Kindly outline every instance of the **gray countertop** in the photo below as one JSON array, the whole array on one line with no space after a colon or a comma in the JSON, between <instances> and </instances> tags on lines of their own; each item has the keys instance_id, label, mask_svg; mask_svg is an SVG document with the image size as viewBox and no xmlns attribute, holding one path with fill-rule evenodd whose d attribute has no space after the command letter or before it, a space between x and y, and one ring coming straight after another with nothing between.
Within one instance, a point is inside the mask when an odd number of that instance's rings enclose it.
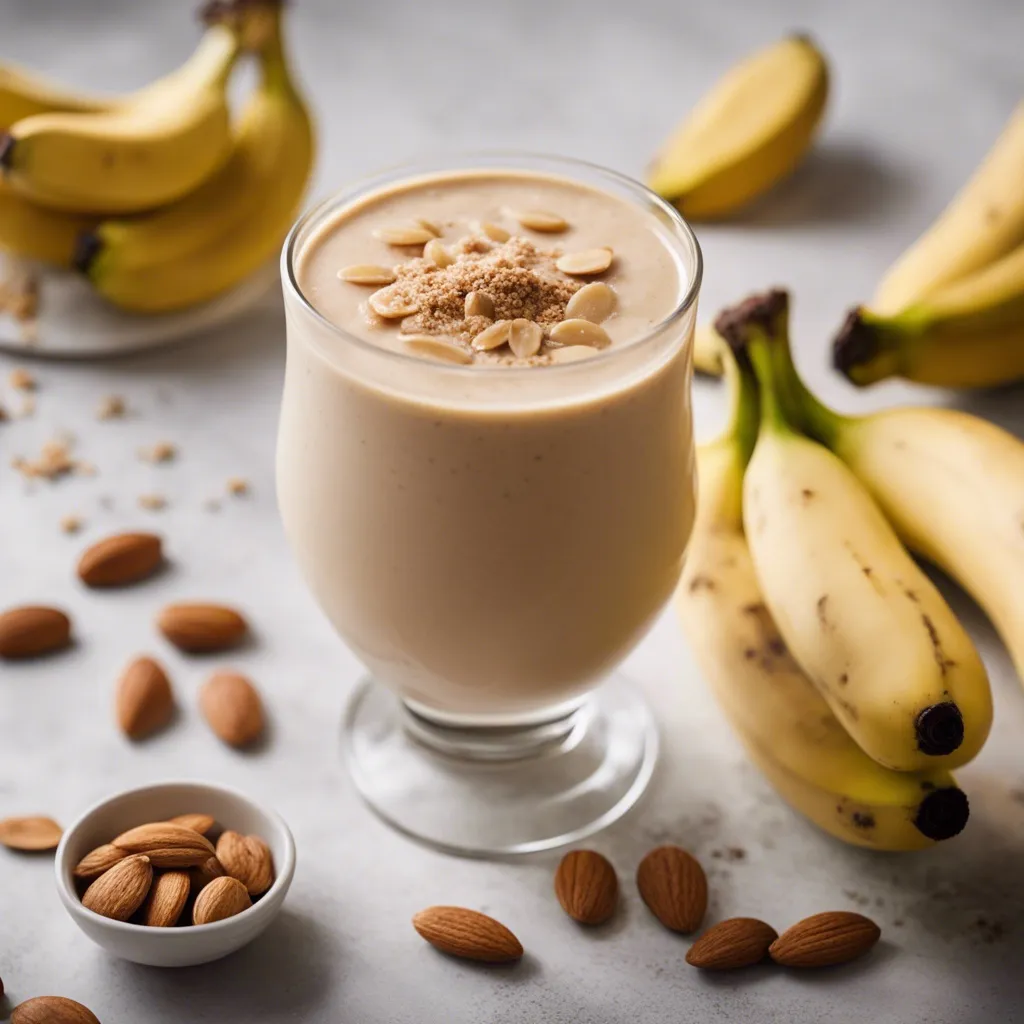
<instances>
[{"instance_id":1,"label":"gray countertop","mask_svg":"<svg viewBox=\"0 0 1024 1024\"><path fill-rule=\"evenodd\" d=\"M664 751L652 788L638 808L594 841L626 879L624 912L610 929L584 935L559 910L550 890L555 854L509 863L462 862L421 849L383 827L358 801L341 762L338 728L344 700L361 673L308 596L285 548L275 508L272 461L283 357L283 319L276 296L231 326L181 347L97 364L40 364L36 415L0 426L0 607L36 600L63 604L74 614L78 644L66 655L0 671L0 814L48 813L67 823L88 804L128 784L186 776L234 784L283 811L297 838L300 866L282 918L253 945L218 965L168 972L111 960L80 934L56 901L50 857L0 856L0 973L13 1001L48 992L80 998L107 1024L482 1022L755 1021L1006 1022L1024 1020L1021 956L1024 951L1024 696L1001 646L976 608L953 588L945 588L980 644L992 676L998 718L989 746L960 777L973 805L969 829L959 839L919 855L877 855L840 846L792 813L749 765L706 691L672 619L665 616L628 662L661 719ZM933 217L984 154L1020 94L1024 7L1008 2L822 4L807 2L685 4L656 1L345 4L297 0L292 42L319 113L322 147L317 190L430 147L497 145L564 152L639 174L652 149L708 83L739 56L791 29L810 29L834 58L835 96L820 146L799 173L741 221L699 230L706 257L705 313L768 284L793 287L798 359L814 385L843 408L868 409L902 400L956 402L1024 433L1020 390L960 397L891 385L857 395L826 369L825 339L846 306L867 295L887 264ZM628 880L645 849L668 839L690 848L710 869L713 917L752 914L782 926L823 908L866 909L883 926L884 942L870 958L841 970L799 976L762 968L731 977L705 977L682 963L687 944L653 924ZM196 38L186 3L128 0L7 0L0 16L0 54L83 83L127 88L178 63ZM260 753L239 756L216 743L195 710L194 690L210 667L178 656L153 634L152 615L166 600L188 596L237 602L252 617L258 640L231 661L259 681L273 716L273 735ZM489 910L519 933L529 955L514 969L484 970L440 957L411 932L410 914L439 901ZM87 594L74 583L71 566L85 542L133 525L164 533L173 567L150 585L123 593ZM128 656L147 649L166 659L185 710L176 726L144 746L132 747L114 730L112 684ZM28 486L7 468L11 457L34 452L58 430L69 430L99 475ZM717 385L696 384L699 433L709 437L723 416ZM135 449L166 438L182 450L177 462L159 468L138 462ZM125 421L97 423L94 408L111 392L126 395L132 412ZM134 501L145 490L167 495L165 512L142 512ZM82 536L64 537L57 522L72 512L88 520ZM233 474L252 481L248 498L222 497ZM18 363L3 357L0 380Z\"/></svg>"}]
</instances>

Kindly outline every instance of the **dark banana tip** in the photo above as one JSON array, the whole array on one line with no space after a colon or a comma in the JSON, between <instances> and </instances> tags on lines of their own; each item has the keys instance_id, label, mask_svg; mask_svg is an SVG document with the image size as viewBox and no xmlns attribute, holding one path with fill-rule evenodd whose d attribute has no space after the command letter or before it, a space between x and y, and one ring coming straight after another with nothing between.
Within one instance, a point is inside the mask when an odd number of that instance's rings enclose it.
<instances>
[{"instance_id":1,"label":"dark banana tip","mask_svg":"<svg viewBox=\"0 0 1024 1024\"><path fill-rule=\"evenodd\" d=\"M915 725L918 748L922 753L932 756L938 756L950 754L962 744L964 737L964 725L961 711L955 703L947 701L931 705L919 713Z\"/></svg>"},{"instance_id":2,"label":"dark banana tip","mask_svg":"<svg viewBox=\"0 0 1024 1024\"><path fill-rule=\"evenodd\" d=\"M74 244L71 263L72 268L84 274L88 275L93 264L103 247L101 239L90 229L79 233Z\"/></svg>"},{"instance_id":3,"label":"dark banana tip","mask_svg":"<svg viewBox=\"0 0 1024 1024\"><path fill-rule=\"evenodd\" d=\"M788 312L789 294L785 289L772 289L770 291L752 296L735 306L725 310L714 320L714 328L736 354L744 350L747 342L747 329L751 326L760 326L767 334L772 331L778 318Z\"/></svg>"},{"instance_id":4,"label":"dark banana tip","mask_svg":"<svg viewBox=\"0 0 1024 1024\"><path fill-rule=\"evenodd\" d=\"M853 380L852 371L857 367L872 360L879 354L878 332L863 320L863 307L855 307L848 314L833 342L832 351L833 367L849 379Z\"/></svg>"},{"instance_id":5,"label":"dark banana tip","mask_svg":"<svg viewBox=\"0 0 1024 1024\"><path fill-rule=\"evenodd\" d=\"M969 816L969 803L966 794L959 788L951 787L931 791L920 803L914 822L915 827L924 835L930 839L938 841L949 839L961 832L967 823Z\"/></svg>"},{"instance_id":6,"label":"dark banana tip","mask_svg":"<svg viewBox=\"0 0 1024 1024\"><path fill-rule=\"evenodd\" d=\"M268 8L280 8L285 6L286 0L209 0L198 8L198 17L201 23L208 26L234 20L247 9L263 7Z\"/></svg>"},{"instance_id":7,"label":"dark banana tip","mask_svg":"<svg viewBox=\"0 0 1024 1024\"><path fill-rule=\"evenodd\" d=\"M16 141L13 136L6 132L0 134L0 168L4 169L8 169L12 166L14 150L16 145Z\"/></svg>"}]
</instances>

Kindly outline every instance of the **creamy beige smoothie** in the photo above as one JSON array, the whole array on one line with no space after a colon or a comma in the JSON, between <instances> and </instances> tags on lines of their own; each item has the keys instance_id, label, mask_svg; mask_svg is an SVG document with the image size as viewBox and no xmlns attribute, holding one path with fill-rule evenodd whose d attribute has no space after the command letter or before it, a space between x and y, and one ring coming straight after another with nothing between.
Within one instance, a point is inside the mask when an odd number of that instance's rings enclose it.
<instances>
[{"instance_id":1,"label":"creamy beige smoothie","mask_svg":"<svg viewBox=\"0 0 1024 1024\"><path fill-rule=\"evenodd\" d=\"M582 182L522 171L483 170L418 178L382 187L343 202L295 238L292 262L297 293L287 298L288 357L278 456L278 497L288 539L318 600L338 631L378 679L427 712L460 719L516 721L565 703L600 682L641 638L676 586L693 520L695 479L689 391L694 308L679 310L690 284L671 223L654 209Z\"/></svg>"}]
</instances>

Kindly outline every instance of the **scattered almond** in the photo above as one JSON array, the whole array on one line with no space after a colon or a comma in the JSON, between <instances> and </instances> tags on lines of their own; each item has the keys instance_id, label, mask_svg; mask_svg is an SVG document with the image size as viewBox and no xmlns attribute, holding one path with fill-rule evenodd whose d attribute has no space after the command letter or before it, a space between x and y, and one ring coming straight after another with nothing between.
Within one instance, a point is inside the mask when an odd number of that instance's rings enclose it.
<instances>
[{"instance_id":1,"label":"scattered almond","mask_svg":"<svg viewBox=\"0 0 1024 1024\"><path fill-rule=\"evenodd\" d=\"M567 914L581 924L594 925L604 923L613 915L618 903L618 880L613 866L604 856L592 850L575 850L566 854L559 864L555 875L554 886L557 899Z\"/></svg>"},{"instance_id":2,"label":"scattered almond","mask_svg":"<svg viewBox=\"0 0 1024 1024\"><path fill-rule=\"evenodd\" d=\"M602 282L592 282L585 285L570 298L565 308L565 320L580 319L597 324L603 322L614 312L617 302L617 295L610 286Z\"/></svg>"},{"instance_id":3,"label":"scattered almond","mask_svg":"<svg viewBox=\"0 0 1024 1024\"><path fill-rule=\"evenodd\" d=\"M881 932L875 923L863 915L846 911L832 911L813 915L802 920L788 929L771 944L769 953L773 961L784 966L798 968L824 967L845 963L866 953L878 942Z\"/></svg>"},{"instance_id":4,"label":"scattered almond","mask_svg":"<svg viewBox=\"0 0 1024 1024\"><path fill-rule=\"evenodd\" d=\"M196 866L205 862L215 851L210 841L190 828L169 822L155 822L133 828L113 839L111 844L130 854L145 854L156 868L178 868Z\"/></svg>"},{"instance_id":5,"label":"scattered almond","mask_svg":"<svg viewBox=\"0 0 1024 1024\"><path fill-rule=\"evenodd\" d=\"M238 497L247 495L250 490L249 484L244 478L238 477L232 477L228 479L226 487L229 494Z\"/></svg>"},{"instance_id":6,"label":"scattered almond","mask_svg":"<svg viewBox=\"0 0 1024 1024\"><path fill-rule=\"evenodd\" d=\"M156 874L142 909L142 924L151 927L172 927L177 923L190 894L191 889L189 872L185 870L173 870Z\"/></svg>"},{"instance_id":7,"label":"scattered almond","mask_svg":"<svg viewBox=\"0 0 1024 1024\"><path fill-rule=\"evenodd\" d=\"M140 740L161 729L169 723L174 713L174 698L169 680L162 666L151 657L138 657L129 663L118 682L115 703L116 715L119 727L132 740Z\"/></svg>"},{"instance_id":8,"label":"scattered almond","mask_svg":"<svg viewBox=\"0 0 1024 1024\"><path fill-rule=\"evenodd\" d=\"M127 410L126 404L123 398L117 395L109 395L102 400L97 410L97 419L102 421L123 418Z\"/></svg>"},{"instance_id":9,"label":"scattered almond","mask_svg":"<svg viewBox=\"0 0 1024 1024\"><path fill-rule=\"evenodd\" d=\"M774 929L764 922L753 918L739 917L722 921L703 934L691 947L686 955L686 962L692 966L708 970L729 970L742 968L761 962L767 957L769 948L778 937Z\"/></svg>"},{"instance_id":10,"label":"scattered almond","mask_svg":"<svg viewBox=\"0 0 1024 1024\"><path fill-rule=\"evenodd\" d=\"M68 616L57 609L40 606L23 606L0 613L0 657L11 660L26 659L61 650L69 646L71 626Z\"/></svg>"},{"instance_id":11,"label":"scattered almond","mask_svg":"<svg viewBox=\"0 0 1024 1024\"><path fill-rule=\"evenodd\" d=\"M80 860L73 870L73 877L82 880L91 880L97 878L116 864L128 856L126 852L110 844L105 844L93 850Z\"/></svg>"},{"instance_id":12,"label":"scattered almond","mask_svg":"<svg viewBox=\"0 0 1024 1024\"><path fill-rule=\"evenodd\" d=\"M637 872L637 885L644 902L665 927L681 933L692 933L698 929L706 911L708 896L706 876L699 863L688 852L677 846L666 845L652 850L642 859Z\"/></svg>"},{"instance_id":13,"label":"scattered almond","mask_svg":"<svg viewBox=\"0 0 1024 1024\"><path fill-rule=\"evenodd\" d=\"M430 261L441 268L448 267L454 263L454 259L445 246L439 239L435 238L427 242L424 248L423 256Z\"/></svg>"},{"instance_id":14,"label":"scattered almond","mask_svg":"<svg viewBox=\"0 0 1024 1024\"><path fill-rule=\"evenodd\" d=\"M575 276L588 276L602 273L610 267L613 259L613 251L607 247L593 249L566 254L556 260L556 266L562 273Z\"/></svg>"},{"instance_id":15,"label":"scattered almond","mask_svg":"<svg viewBox=\"0 0 1024 1024\"><path fill-rule=\"evenodd\" d=\"M177 456L178 451L176 445L170 442L163 441L146 448L141 448L138 453L140 458L144 461L156 464L169 462L174 460Z\"/></svg>"},{"instance_id":16,"label":"scattered almond","mask_svg":"<svg viewBox=\"0 0 1024 1024\"><path fill-rule=\"evenodd\" d=\"M480 351L489 351L507 343L510 337L511 321L507 320L500 320L487 327L475 336L471 344L473 349Z\"/></svg>"},{"instance_id":17,"label":"scattered almond","mask_svg":"<svg viewBox=\"0 0 1024 1024\"><path fill-rule=\"evenodd\" d=\"M472 226L472 230L477 234L482 235L495 242L500 243L507 242L511 237L511 233L501 226L489 221L476 221Z\"/></svg>"},{"instance_id":18,"label":"scattered almond","mask_svg":"<svg viewBox=\"0 0 1024 1024\"><path fill-rule=\"evenodd\" d=\"M13 389L21 391L33 391L37 389L37 382L34 376L27 370L23 368L16 368L9 373L8 382Z\"/></svg>"},{"instance_id":19,"label":"scattered almond","mask_svg":"<svg viewBox=\"0 0 1024 1024\"><path fill-rule=\"evenodd\" d=\"M396 282L396 274L391 268L379 265L365 264L347 266L338 271L338 278L344 282L367 286L381 287Z\"/></svg>"},{"instance_id":20,"label":"scattered almond","mask_svg":"<svg viewBox=\"0 0 1024 1024\"><path fill-rule=\"evenodd\" d=\"M497 920L476 911L452 906L433 906L418 913L412 919L413 927L428 942L436 948L450 955L483 962L494 963L512 962L523 957L523 947L514 934Z\"/></svg>"},{"instance_id":21,"label":"scattered almond","mask_svg":"<svg viewBox=\"0 0 1024 1024\"><path fill-rule=\"evenodd\" d=\"M249 629L245 620L236 610L216 604L182 603L165 606L158 617L157 626L166 638L181 650L192 653L221 651L237 646L246 636Z\"/></svg>"},{"instance_id":22,"label":"scattered almond","mask_svg":"<svg viewBox=\"0 0 1024 1024\"><path fill-rule=\"evenodd\" d=\"M12 817L0 820L0 843L10 849L26 852L40 852L52 850L59 844L62 834L62 828L51 818L38 816Z\"/></svg>"},{"instance_id":23,"label":"scattered almond","mask_svg":"<svg viewBox=\"0 0 1024 1024\"><path fill-rule=\"evenodd\" d=\"M190 869L191 892L196 895L211 882L215 879L227 875L224 869L215 856L209 858L202 864Z\"/></svg>"},{"instance_id":24,"label":"scattered almond","mask_svg":"<svg viewBox=\"0 0 1024 1024\"><path fill-rule=\"evenodd\" d=\"M189 828L203 835L209 833L216 823L214 817L210 815L199 813L189 813L176 816L169 819L169 823L180 825L184 827Z\"/></svg>"},{"instance_id":25,"label":"scattered almond","mask_svg":"<svg viewBox=\"0 0 1024 1024\"><path fill-rule=\"evenodd\" d=\"M157 534L135 532L112 535L92 545L82 554L77 567L78 576L86 585L95 588L124 586L144 580L153 575L163 562L162 540Z\"/></svg>"},{"instance_id":26,"label":"scattered almond","mask_svg":"<svg viewBox=\"0 0 1024 1024\"><path fill-rule=\"evenodd\" d=\"M373 236L391 246L407 246L424 245L436 236L433 231L414 220L413 222L398 224L382 227L373 231Z\"/></svg>"},{"instance_id":27,"label":"scattered almond","mask_svg":"<svg viewBox=\"0 0 1024 1024\"><path fill-rule=\"evenodd\" d=\"M274 882L274 870L272 853L267 845L260 837L253 835L243 835L235 831L228 830L223 833L216 844L216 858L226 873L242 882L251 896L257 896L266 892Z\"/></svg>"},{"instance_id":28,"label":"scattered almond","mask_svg":"<svg viewBox=\"0 0 1024 1024\"><path fill-rule=\"evenodd\" d=\"M252 744L262 736L265 726L265 718L261 699L253 684L243 675L233 672L222 671L213 674L202 687L199 694L200 708L212 730L223 741L232 747L241 748Z\"/></svg>"},{"instance_id":29,"label":"scattered almond","mask_svg":"<svg viewBox=\"0 0 1024 1024\"><path fill-rule=\"evenodd\" d=\"M153 879L153 866L149 857L142 854L129 856L115 864L92 882L82 898L83 905L97 914L116 920L126 921L140 908L148 893Z\"/></svg>"},{"instance_id":30,"label":"scattered almond","mask_svg":"<svg viewBox=\"0 0 1024 1024\"><path fill-rule=\"evenodd\" d=\"M557 214L539 210L527 210L525 211L513 211L512 216L525 228L543 233L560 233L566 231L569 225L567 221Z\"/></svg>"},{"instance_id":31,"label":"scattered almond","mask_svg":"<svg viewBox=\"0 0 1024 1024\"><path fill-rule=\"evenodd\" d=\"M508 343L514 355L521 359L527 359L539 352L543 339L543 331L540 325L530 320L523 318L517 318L512 321L509 327L509 336Z\"/></svg>"},{"instance_id":32,"label":"scattered almond","mask_svg":"<svg viewBox=\"0 0 1024 1024\"><path fill-rule=\"evenodd\" d=\"M77 1001L57 996L42 996L29 999L15 1007L10 1018L11 1024L100 1024L98 1018L87 1008Z\"/></svg>"},{"instance_id":33,"label":"scattered almond","mask_svg":"<svg viewBox=\"0 0 1024 1024\"><path fill-rule=\"evenodd\" d=\"M72 514L61 517L59 525L62 532L71 535L76 534L82 530L85 524L85 520L82 517Z\"/></svg>"},{"instance_id":34,"label":"scattered almond","mask_svg":"<svg viewBox=\"0 0 1024 1024\"><path fill-rule=\"evenodd\" d=\"M580 318L567 319L555 325L550 329L551 340L563 346L587 346L595 348L604 348L611 344L611 338L601 326L588 320Z\"/></svg>"},{"instance_id":35,"label":"scattered almond","mask_svg":"<svg viewBox=\"0 0 1024 1024\"><path fill-rule=\"evenodd\" d=\"M245 886L239 881L229 876L223 876L213 880L202 889L197 898L193 910L193 924L200 925L211 923L234 916L251 907L252 903Z\"/></svg>"}]
</instances>

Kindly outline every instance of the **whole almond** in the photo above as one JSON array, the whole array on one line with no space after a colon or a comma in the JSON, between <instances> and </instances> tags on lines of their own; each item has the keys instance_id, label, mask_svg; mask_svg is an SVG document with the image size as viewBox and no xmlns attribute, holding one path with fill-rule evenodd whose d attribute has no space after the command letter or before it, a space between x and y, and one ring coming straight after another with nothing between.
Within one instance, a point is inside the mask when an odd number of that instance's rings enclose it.
<instances>
[{"instance_id":1,"label":"whole almond","mask_svg":"<svg viewBox=\"0 0 1024 1024\"><path fill-rule=\"evenodd\" d=\"M146 854L156 868L179 868L195 866L203 863L214 854L214 848L208 839L191 829L180 825L167 822L155 822L131 829L112 840L112 844L130 854Z\"/></svg>"},{"instance_id":2,"label":"whole almond","mask_svg":"<svg viewBox=\"0 0 1024 1024\"><path fill-rule=\"evenodd\" d=\"M81 900L85 907L102 916L116 920L127 921L143 903L149 891L153 877L153 867L148 856L142 855L132 855L117 863L91 883Z\"/></svg>"},{"instance_id":3,"label":"whole almond","mask_svg":"<svg viewBox=\"0 0 1024 1024\"><path fill-rule=\"evenodd\" d=\"M80 860L73 870L73 875L76 879L85 880L91 880L97 878L120 861L129 856L126 852L110 844L105 844L93 850Z\"/></svg>"},{"instance_id":4,"label":"whole almond","mask_svg":"<svg viewBox=\"0 0 1024 1024\"><path fill-rule=\"evenodd\" d=\"M259 695L252 683L244 676L238 673L222 671L213 674L202 687L199 694L200 708L211 728L222 741L236 748L248 746L261 737L265 724L263 706Z\"/></svg>"},{"instance_id":5,"label":"whole almond","mask_svg":"<svg viewBox=\"0 0 1024 1024\"><path fill-rule=\"evenodd\" d=\"M686 851L674 845L665 845L649 852L640 863L637 873L637 885L644 902L665 927L681 933L692 933L699 928L706 910L708 897L706 876L699 863Z\"/></svg>"},{"instance_id":6,"label":"whole almond","mask_svg":"<svg viewBox=\"0 0 1024 1024\"><path fill-rule=\"evenodd\" d=\"M177 824L205 835L213 828L216 822L213 816L200 813L187 813L170 818L169 822L173 824Z\"/></svg>"},{"instance_id":7,"label":"whole almond","mask_svg":"<svg viewBox=\"0 0 1024 1024\"><path fill-rule=\"evenodd\" d=\"M201 890L197 898L193 910L193 923L197 925L207 924L237 915L252 906L251 900L245 886L239 881L229 876L224 876L213 880Z\"/></svg>"},{"instance_id":8,"label":"whole almond","mask_svg":"<svg viewBox=\"0 0 1024 1024\"><path fill-rule=\"evenodd\" d=\"M590 925L602 924L614 914L618 901L618 880L613 866L604 856L592 850L575 850L566 854L559 864L555 875L554 886L557 899L567 914L580 923Z\"/></svg>"},{"instance_id":9,"label":"whole almond","mask_svg":"<svg viewBox=\"0 0 1024 1024\"><path fill-rule=\"evenodd\" d=\"M196 895L212 881L227 874L218 859L214 856L209 858L202 864L189 869L192 895Z\"/></svg>"},{"instance_id":10,"label":"whole almond","mask_svg":"<svg viewBox=\"0 0 1024 1024\"><path fill-rule=\"evenodd\" d=\"M484 914L465 908L450 906L433 906L418 913L412 919L413 927L427 941L436 948L452 956L490 963L512 962L523 957L523 947L514 934L500 922Z\"/></svg>"},{"instance_id":11,"label":"whole almond","mask_svg":"<svg viewBox=\"0 0 1024 1024\"><path fill-rule=\"evenodd\" d=\"M87 586L95 588L119 587L142 581L153 575L163 562L162 540L159 536L148 533L123 533L108 537L94 544L83 553L77 567L78 576Z\"/></svg>"},{"instance_id":12,"label":"whole almond","mask_svg":"<svg viewBox=\"0 0 1024 1024\"><path fill-rule=\"evenodd\" d=\"M40 852L52 850L59 844L62 834L62 828L52 818L37 816L13 817L0 820L0 844L14 850L25 852Z\"/></svg>"},{"instance_id":13,"label":"whole almond","mask_svg":"<svg viewBox=\"0 0 1024 1024\"><path fill-rule=\"evenodd\" d=\"M129 663L118 681L115 702L116 717L120 729L132 740L141 740L167 725L174 715L174 697L168 677L160 664L150 657L138 657Z\"/></svg>"},{"instance_id":14,"label":"whole almond","mask_svg":"<svg viewBox=\"0 0 1024 1024\"><path fill-rule=\"evenodd\" d=\"M156 874L142 910L143 925L154 927L172 927L177 923L190 894L191 888L189 872L185 870L172 870Z\"/></svg>"},{"instance_id":15,"label":"whole almond","mask_svg":"<svg viewBox=\"0 0 1024 1024\"><path fill-rule=\"evenodd\" d=\"M753 918L739 917L722 921L703 934L690 948L686 955L686 962L692 966L708 970L730 970L750 966L763 961L768 954L769 948L778 937L774 929L764 922Z\"/></svg>"},{"instance_id":16,"label":"whole almond","mask_svg":"<svg viewBox=\"0 0 1024 1024\"><path fill-rule=\"evenodd\" d=\"M0 658L14 660L32 658L69 647L71 626L68 616L58 609L42 606L24 606L11 609L0 615Z\"/></svg>"},{"instance_id":17,"label":"whole almond","mask_svg":"<svg viewBox=\"0 0 1024 1024\"><path fill-rule=\"evenodd\" d=\"M228 830L221 835L216 845L216 858L226 873L242 882L251 896L261 895L270 888L274 880L274 870L272 853L267 845L260 837L253 835L243 835L237 832Z\"/></svg>"},{"instance_id":18,"label":"whole almond","mask_svg":"<svg viewBox=\"0 0 1024 1024\"><path fill-rule=\"evenodd\" d=\"M98 1018L87 1008L79 1002L59 996L42 996L30 999L15 1007L10 1018L11 1024L100 1024Z\"/></svg>"},{"instance_id":19,"label":"whole almond","mask_svg":"<svg viewBox=\"0 0 1024 1024\"><path fill-rule=\"evenodd\" d=\"M793 925L771 944L769 954L775 962L787 967L808 968L830 966L845 963L864 954L876 944L880 937L880 929L874 922L860 914L846 911L831 911L810 916Z\"/></svg>"},{"instance_id":20,"label":"whole almond","mask_svg":"<svg viewBox=\"0 0 1024 1024\"><path fill-rule=\"evenodd\" d=\"M167 639L181 650L192 653L200 653L222 651L239 645L249 631L245 619L236 611L228 607L214 604L182 603L166 606L158 616L157 626Z\"/></svg>"}]
</instances>

